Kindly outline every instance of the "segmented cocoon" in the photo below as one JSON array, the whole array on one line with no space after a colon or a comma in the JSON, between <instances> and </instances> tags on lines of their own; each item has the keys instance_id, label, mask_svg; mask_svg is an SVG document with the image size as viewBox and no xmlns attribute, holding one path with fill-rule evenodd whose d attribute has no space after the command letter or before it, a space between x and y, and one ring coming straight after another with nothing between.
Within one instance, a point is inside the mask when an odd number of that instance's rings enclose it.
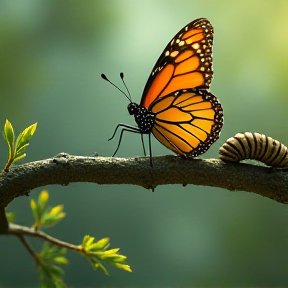
<instances>
[{"instance_id":1,"label":"segmented cocoon","mask_svg":"<svg viewBox=\"0 0 288 288\"><path fill-rule=\"evenodd\" d=\"M288 167L288 151L287 147L278 141L274 139L263 134L257 133L246 132L244 133L238 133L233 137L229 138L221 147L219 151L219 156L221 160L225 161L234 162L238 162L245 159L254 159L260 161L269 166L282 168L284 167Z\"/></svg>"}]
</instances>

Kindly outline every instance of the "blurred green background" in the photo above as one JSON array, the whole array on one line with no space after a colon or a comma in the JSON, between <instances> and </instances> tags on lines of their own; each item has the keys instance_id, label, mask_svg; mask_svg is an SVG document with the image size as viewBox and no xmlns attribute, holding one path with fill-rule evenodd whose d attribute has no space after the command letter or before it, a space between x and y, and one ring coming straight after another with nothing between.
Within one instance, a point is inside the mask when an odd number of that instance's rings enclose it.
<instances>
[{"instance_id":1,"label":"blurred green background","mask_svg":"<svg viewBox=\"0 0 288 288\"><path fill-rule=\"evenodd\" d=\"M17 133L35 122L40 123L28 149L27 162L52 157L62 151L77 155L90 155L96 150L100 156L112 156L118 140L107 142L119 122L135 125L134 120L126 111L128 100L99 77L103 72L121 87L119 72L123 71L134 101L139 103L143 87L154 64L169 40L185 25L196 18L207 17L215 28L214 53L214 77L211 90L220 100L224 108L225 122L220 138L202 158L218 157L218 148L230 137L239 132L259 132L271 136L287 145L288 69L288 0L251 0L234 1L224 0L132 1L71 1L1 0L0 5L0 122L3 127L6 118L11 121ZM121 252L127 257L134 273L128 273L108 266L111 276L107 277L100 271L93 271L88 262L73 251L68 254L70 265L65 267L67 284L74 287L96 287L129 286L133 287L196 286L288 286L288 207L257 195L243 192L230 192L222 189L189 185L184 188L180 185L158 187L154 193L136 186L114 186L78 183L67 187L57 186L42 187L49 190L52 205L64 203L67 218L48 232L61 239L80 245L83 235L89 234L99 238L110 236L113 247L121 247ZM0 287L36 287L38 282L34 261L19 241L12 237L0 237ZM29 197L16 198L7 210L17 212L17 223L30 225L32 218L29 207L30 198L37 198L40 188L31 192ZM125 135L117 157L143 155L139 135ZM154 156L172 153L154 139L152 144ZM4 166L7 156L7 149L4 138L0 142L0 165Z\"/></svg>"}]
</instances>

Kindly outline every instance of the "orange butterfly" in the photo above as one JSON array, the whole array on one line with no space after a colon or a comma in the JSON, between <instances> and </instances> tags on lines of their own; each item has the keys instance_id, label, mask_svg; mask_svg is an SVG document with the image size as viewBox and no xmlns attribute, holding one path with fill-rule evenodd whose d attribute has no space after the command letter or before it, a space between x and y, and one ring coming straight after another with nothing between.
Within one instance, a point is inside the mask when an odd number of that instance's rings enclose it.
<instances>
[{"instance_id":1,"label":"orange butterfly","mask_svg":"<svg viewBox=\"0 0 288 288\"><path fill-rule=\"evenodd\" d=\"M212 61L213 27L207 19L202 18L193 21L180 30L168 44L156 63L148 80L144 89L140 105L132 102L130 94L128 90L129 97L120 89L111 82L108 79L103 73L102 78L108 81L123 93L129 100L128 111L131 116L133 114L138 127L122 124L118 124L113 135L109 140L113 138L118 128L122 128L117 148L113 156L117 153L121 142L124 131L140 133L145 156L146 155L143 140L143 134L149 134L149 140L150 164L152 167L151 140L151 132L165 146L176 153L187 158L197 156L207 151L210 147L219 137L223 122L223 110L216 96L208 91L213 76ZM127 88L123 78L123 73L120 74L126 88Z\"/></svg>"}]
</instances>

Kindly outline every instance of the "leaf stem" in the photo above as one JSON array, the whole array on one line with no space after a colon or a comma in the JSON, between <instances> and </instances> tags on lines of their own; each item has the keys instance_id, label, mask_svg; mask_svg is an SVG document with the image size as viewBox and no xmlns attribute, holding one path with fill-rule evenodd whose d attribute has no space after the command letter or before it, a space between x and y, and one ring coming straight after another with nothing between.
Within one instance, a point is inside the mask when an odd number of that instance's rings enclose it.
<instances>
[{"instance_id":1,"label":"leaf stem","mask_svg":"<svg viewBox=\"0 0 288 288\"><path fill-rule=\"evenodd\" d=\"M9 172L9 168L10 166L13 162L13 158L11 157L10 157L7 162L4 169L4 172Z\"/></svg>"}]
</instances>

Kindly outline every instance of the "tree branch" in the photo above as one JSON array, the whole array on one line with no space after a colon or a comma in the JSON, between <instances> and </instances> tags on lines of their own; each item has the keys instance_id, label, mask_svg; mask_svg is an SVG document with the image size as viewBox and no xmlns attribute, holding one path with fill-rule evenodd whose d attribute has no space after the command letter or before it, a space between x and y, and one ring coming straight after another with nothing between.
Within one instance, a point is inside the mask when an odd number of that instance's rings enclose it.
<instances>
[{"instance_id":1,"label":"tree branch","mask_svg":"<svg viewBox=\"0 0 288 288\"><path fill-rule=\"evenodd\" d=\"M4 207L0 205L0 234L7 234L8 232L9 225L8 222L6 215L5 209ZM0 203L1 205L1 201Z\"/></svg>"},{"instance_id":2,"label":"tree branch","mask_svg":"<svg viewBox=\"0 0 288 288\"><path fill-rule=\"evenodd\" d=\"M29 193L32 189L50 184L58 184L66 186L72 182L91 182L99 184L131 184L154 190L158 185L171 184L181 184L185 186L189 184L218 187L233 191L244 191L256 193L282 203L288 203L288 175L287 170L271 168L247 164L243 164L225 163L218 159L195 159L187 160L177 156L167 156L153 157L153 168L150 168L149 157L129 158L93 157L73 156L65 153L61 153L52 158L12 167L9 172L3 172L0 176L0 206L5 207L15 198Z\"/></svg>"}]
</instances>

